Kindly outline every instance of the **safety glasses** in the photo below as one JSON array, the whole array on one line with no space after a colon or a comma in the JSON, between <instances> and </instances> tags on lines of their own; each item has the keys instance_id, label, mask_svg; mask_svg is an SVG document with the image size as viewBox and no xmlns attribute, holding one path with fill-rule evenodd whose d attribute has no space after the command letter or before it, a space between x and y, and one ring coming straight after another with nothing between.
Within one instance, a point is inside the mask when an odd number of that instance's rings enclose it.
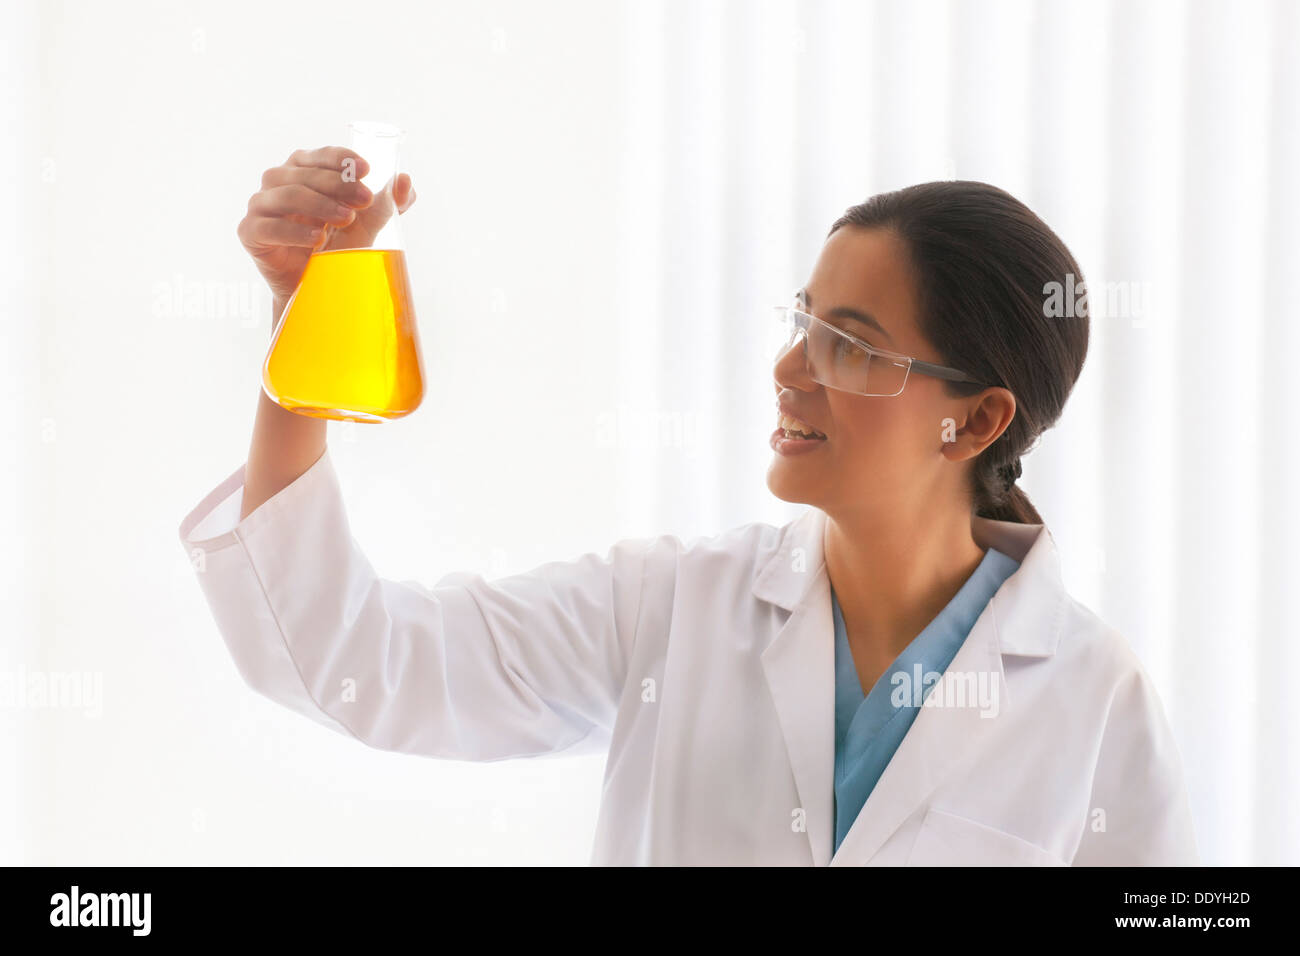
<instances>
[{"instance_id":1,"label":"safety glasses","mask_svg":"<svg viewBox=\"0 0 1300 956\"><path fill-rule=\"evenodd\" d=\"M809 377L826 387L862 395L887 397L901 394L910 373L914 372L956 382L967 382L983 386L980 382L961 371L877 348L845 331L795 307L775 306L780 325L777 340L779 347L774 361L779 361L795 343L796 337L802 336Z\"/></svg>"}]
</instances>

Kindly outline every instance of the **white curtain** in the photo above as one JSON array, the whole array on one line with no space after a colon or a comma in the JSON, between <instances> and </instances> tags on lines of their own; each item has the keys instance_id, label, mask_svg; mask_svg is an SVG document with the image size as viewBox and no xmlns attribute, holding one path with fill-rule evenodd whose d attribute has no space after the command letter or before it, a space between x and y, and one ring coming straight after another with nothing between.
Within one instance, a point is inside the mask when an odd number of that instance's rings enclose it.
<instances>
[{"instance_id":1,"label":"white curtain","mask_svg":"<svg viewBox=\"0 0 1300 956\"><path fill-rule=\"evenodd\" d=\"M1300 863L1300 705L1284 677L1300 663L1291 597L1300 579L1300 466L1292 402L1300 335L1286 289L1299 274L1300 18L1295 2L741 2L373 3L357 33L354 4L333 0L304 17L298 4L7 3L4 105L11 168L1 349L8 462L0 471L2 669L101 676L102 715L27 706L0 711L0 833L0 860L42 863L411 862L585 862L600 793L598 759L455 766L365 751L252 695L234 672L174 534L183 514L244 459L270 304L233 231L262 172L296 148L340 141L348 118L390 119L411 131L405 159L420 196L405 228L430 381L424 407L403 422L330 434L357 536L382 574L430 582L451 570L516 571L638 534L709 535L747 521L783 522L801 509L772 499L764 483L774 396L760 328L768 309L806 279L829 225L847 207L877 192L940 177L983 180L1007 189L1039 213L1077 255L1094 294L1090 356L1062 420L1026 459L1022 483L1060 544L1071 593L1126 635L1155 680L1181 747L1205 863Z\"/></svg>"}]
</instances>

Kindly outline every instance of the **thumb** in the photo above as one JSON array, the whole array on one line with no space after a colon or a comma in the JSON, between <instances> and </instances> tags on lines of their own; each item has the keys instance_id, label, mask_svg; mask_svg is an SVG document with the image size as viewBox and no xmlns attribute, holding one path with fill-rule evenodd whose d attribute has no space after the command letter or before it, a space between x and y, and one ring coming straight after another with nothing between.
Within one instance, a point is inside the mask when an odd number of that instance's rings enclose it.
<instances>
[{"instance_id":1,"label":"thumb","mask_svg":"<svg viewBox=\"0 0 1300 956\"><path fill-rule=\"evenodd\" d=\"M415 200L416 195L411 178L408 174L400 173L393 185L393 197L399 213L405 212Z\"/></svg>"}]
</instances>

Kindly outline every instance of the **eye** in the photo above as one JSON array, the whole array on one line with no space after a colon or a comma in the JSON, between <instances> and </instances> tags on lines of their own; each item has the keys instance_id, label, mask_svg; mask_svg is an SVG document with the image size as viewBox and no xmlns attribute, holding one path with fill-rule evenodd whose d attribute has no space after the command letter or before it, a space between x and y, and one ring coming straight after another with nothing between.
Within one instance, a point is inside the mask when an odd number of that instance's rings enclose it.
<instances>
[{"instance_id":1,"label":"eye","mask_svg":"<svg viewBox=\"0 0 1300 956\"><path fill-rule=\"evenodd\" d=\"M834 353L836 358L842 360L850 359L863 362L869 358L868 354L855 343L841 335L835 335Z\"/></svg>"}]
</instances>

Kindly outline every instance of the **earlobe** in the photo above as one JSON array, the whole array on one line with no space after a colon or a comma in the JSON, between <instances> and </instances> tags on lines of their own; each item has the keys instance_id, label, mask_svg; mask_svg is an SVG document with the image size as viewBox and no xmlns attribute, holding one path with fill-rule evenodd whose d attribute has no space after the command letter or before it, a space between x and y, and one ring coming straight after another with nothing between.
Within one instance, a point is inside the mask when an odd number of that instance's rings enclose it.
<instances>
[{"instance_id":1,"label":"earlobe","mask_svg":"<svg viewBox=\"0 0 1300 956\"><path fill-rule=\"evenodd\" d=\"M941 448L941 454L954 463L959 463L973 457L961 442L944 442Z\"/></svg>"},{"instance_id":2,"label":"earlobe","mask_svg":"<svg viewBox=\"0 0 1300 956\"><path fill-rule=\"evenodd\" d=\"M964 422L960 424L952 417L942 419L940 436L941 442L941 453L956 464L975 456L969 448L970 442L970 433Z\"/></svg>"}]
</instances>

